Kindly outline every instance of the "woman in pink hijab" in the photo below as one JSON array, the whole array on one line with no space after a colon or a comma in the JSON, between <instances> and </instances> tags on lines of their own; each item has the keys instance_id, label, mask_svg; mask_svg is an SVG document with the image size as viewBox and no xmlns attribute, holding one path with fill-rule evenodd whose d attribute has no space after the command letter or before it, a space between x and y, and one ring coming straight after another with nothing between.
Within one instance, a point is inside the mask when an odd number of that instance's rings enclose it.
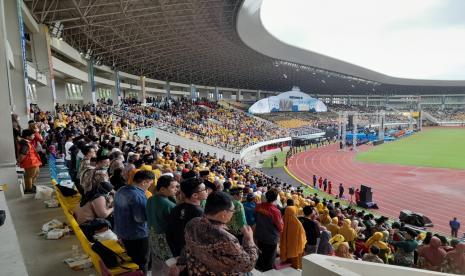
<instances>
[{"instance_id":1,"label":"woman in pink hijab","mask_svg":"<svg viewBox=\"0 0 465 276\"><path fill-rule=\"evenodd\" d=\"M419 258L418 261L418 267L421 268L434 271L439 271L442 263L447 252L441 247L441 240L437 237L433 236L428 246L421 247L418 251Z\"/></svg>"},{"instance_id":2,"label":"woman in pink hijab","mask_svg":"<svg viewBox=\"0 0 465 276\"><path fill-rule=\"evenodd\" d=\"M464 243L460 243L456 245L455 249L447 253L445 257L441 266L441 272L457 274L461 274L461 275L465 274L465 245Z\"/></svg>"}]
</instances>

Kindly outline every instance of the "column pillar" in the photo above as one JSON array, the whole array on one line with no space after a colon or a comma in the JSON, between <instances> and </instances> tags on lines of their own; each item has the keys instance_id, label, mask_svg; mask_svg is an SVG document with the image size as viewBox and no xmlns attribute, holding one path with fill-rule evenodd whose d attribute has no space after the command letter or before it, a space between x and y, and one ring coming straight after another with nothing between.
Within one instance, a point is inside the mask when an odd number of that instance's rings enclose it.
<instances>
[{"instance_id":1,"label":"column pillar","mask_svg":"<svg viewBox=\"0 0 465 276\"><path fill-rule=\"evenodd\" d=\"M0 146L0 170L1 180L0 184L7 184L8 188L4 195L8 198L17 198L21 196L21 192L19 188L15 166L16 162L15 156L13 135L11 118L11 114L13 99L9 96L13 94L14 89L11 85L10 76L11 78L10 68L7 58L6 42L5 17L5 10L6 2L15 2L13 1L0 1L0 41L3 41L0 44L0 92L0 115L3 120L0 120L0 137L1 141ZM19 116L25 117L25 112ZM25 95L22 93L18 92L15 94L20 94ZM22 119L27 122L27 118ZM18 49L13 49L11 50L15 51Z\"/></svg>"},{"instance_id":2,"label":"column pillar","mask_svg":"<svg viewBox=\"0 0 465 276\"><path fill-rule=\"evenodd\" d=\"M141 89L140 98L141 103L145 104L146 102L146 89L145 76L140 76L140 85Z\"/></svg>"},{"instance_id":3,"label":"column pillar","mask_svg":"<svg viewBox=\"0 0 465 276\"><path fill-rule=\"evenodd\" d=\"M237 90L236 95L236 101L239 102L240 102L241 94L241 90Z\"/></svg>"},{"instance_id":4,"label":"column pillar","mask_svg":"<svg viewBox=\"0 0 465 276\"><path fill-rule=\"evenodd\" d=\"M1 41L7 45L8 45L13 55L13 68L8 70L12 100L11 110L20 116L21 127L25 127L29 119L29 99L27 90L28 88L28 83L26 67L25 48L24 26L22 18L21 1L11 1L0 1L3 6L3 17L4 23L8 21L8 25L4 24L3 23L4 37Z\"/></svg>"},{"instance_id":5,"label":"column pillar","mask_svg":"<svg viewBox=\"0 0 465 276\"><path fill-rule=\"evenodd\" d=\"M95 75L94 68L93 57L89 57L91 58L87 61L88 76L88 80L87 84L83 84L83 101L85 104L88 103L97 104L96 93Z\"/></svg>"},{"instance_id":6,"label":"column pillar","mask_svg":"<svg viewBox=\"0 0 465 276\"><path fill-rule=\"evenodd\" d=\"M192 101L198 100L197 99L197 91L195 85L191 84L190 87L190 96Z\"/></svg>"},{"instance_id":7,"label":"column pillar","mask_svg":"<svg viewBox=\"0 0 465 276\"><path fill-rule=\"evenodd\" d=\"M369 104L369 97L367 94L366 99L366 103L365 107L368 108Z\"/></svg>"},{"instance_id":8,"label":"column pillar","mask_svg":"<svg viewBox=\"0 0 465 276\"><path fill-rule=\"evenodd\" d=\"M353 116L353 138L352 140L353 150L357 151L357 136L358 132L357 125L357 116L355 113Z\"/></svg>"},{"instance_id":9,"label":"column pillar","mask_svg":"<svg viewBox=\"0 0 465 276\"><path fill-rule=\"evenodd\" d=\"M385 122L385 115L384 111L381 111L379 115L380 115L379 128L378 140L379 140L383 141L385 136L384 130Z\"/></svg>"},{"instance_id":10,"label":"column pillar","mask_svg":"<svg viewBox=\"0 0 465 276\"><path fill-rule=\"evenodd\" d=\"M261 99L261 90L258 90L256 95L256 99L257 101Z\"/></svg>"},{"instance_id":11,"label":"column pillar","mask_svg":"<svg viewBox=\"0 0 465 276\"><path fill-rule=\"evenodd\" d=\"M37 103L39 107L43 110L48 111L53 111L57 101L56 90L55 85L53 63L51 51L51 38L48 29L46 25L41 25L39 33L32 34L32 42L35 49L35 62L37 73L42 72L48 69L47 80L47 86L36 85L37 93Z\"/></svg>"},{"instance_id":12,"label":"column pillar","mask_svg":"<svg viewBox=\"0 0 465 276\"><path fill-rule=\"evenodd\" d=\"M446 97L447 96L443 95L442 94L441 105L442 110L444 110L445 109Z\"/></svg>"},{"instance_id":13,"label":"column pillar","mask_svg":"<svg viewBox=\"0 0 465 276\"><path fill-rule=\"evenodd\" d=\"M343 149L345 152L346 148L346 133L347 117L347 112L343 112L342 115L342 139L341 139L343 143Z\"/></svg>"},{"instance_id":14,"label":"column pillar","mask_svg":"<svg viewBox=\"0 0 465 276\"><path fill-rule=\"evenodd\" d=\"M114 72L115 86L115 88L114 92L116 92L112 94L112 97L114 104L120 104L121 102L122 97L121 94L120 75L118 70L116 68Z\"/></svg>"},{"instance_id":15,"label":"column pillar","mask_svg":"<svg viewBox=\"0 0 465 276\"><path fill-rule=\"evenodd\" d=\"M169 80L168 82L167 80L164 86L164 88L166 92L166 98L171 99L170 84Z\"/></svg>"},{"instance_id":16,"label":"column pillar","mask_svg":"<svg viewBox=\"0 0 465 276\"><path fill-rule=\"evenodd\" d=\"M220 99L219 98L219 91L218 87L215 87L214 90L214 99L217 103Z\"/></svg>"}]
</instances>

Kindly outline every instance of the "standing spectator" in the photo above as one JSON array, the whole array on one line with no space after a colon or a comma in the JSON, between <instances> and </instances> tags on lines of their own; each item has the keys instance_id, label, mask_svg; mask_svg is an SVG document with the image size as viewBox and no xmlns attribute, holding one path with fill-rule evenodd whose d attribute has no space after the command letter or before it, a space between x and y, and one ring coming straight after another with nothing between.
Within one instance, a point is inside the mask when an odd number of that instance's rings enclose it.
<instances>
[{"instance_id":1,"label":"standing spectator","mask_svg":"<svg viewBox=\"0 0 465 276\"><path fill-rule=\"evenodd\" d=\"M168 175L163 175L158 179L156 187L156 193L148 199L146 209L151 251L153 255L152 271L159 271L164 276L169 270L163 262L173 257L166 239L166 234L168 230L167 222L169 215L176 205L174 197L176 195L178 183L174 178Z\"/></svg>"},{"instance_id":2,"label":"standing spectator","mask_svg":"<svg viewBox=\"0 0 465 276\"><path fill-rule=\"evenodd\" d=\"M323 183L323 179L321 176L318 180L319 186L320 191L322 188Z\"/></svg>"},{"instance_id":3,"label":"standing spectator","mask_svg":"<svg viewBox=\"0 0 465 276\"><path fill-rule=\"evenodd\" d=\"M227 225L229 229L230 233L231 233L238 238L239 242L242 242L242 234L241 230L247 223L245 215L244 208L241 202L242 197L243 193L243 189L239 187L237 187L230 190L230 195L231 195L233 199L233 203L235 207L235 211L231 219Z\"/></svg>"},{"instance_id":4,"label":"standing spectator","mask_svg":"<svg viewBox=\"0 0 465 276\"><path fill-rule=\"evenodd\" d=\"M457 238L458 234L458 230L460 229L460 223L455 216L449 223L451 230L451 236Z\"/></svg>"},{"instance_id":5,"label":"standing spectator","mask_svg":"<svg viewBox=\"0 0 465 276\"><path fill-rule=\"evenodd\" d=\"M314 212L313 207L309 206L304 206L303 209L304 216L303 217L299 217L299 219L305 231L307 243L306 245L305 254L309 254L316 253L317 247L317 243L318 239L320 236L320 232L319 227L317 222L312 219L313 213Z\"/></svg>"},{"instance_id":6,"label":"standing spectator","mask_svg":"<svg viewBox=\"0 0 465 276\"><path fill-rule=\"evenodd\" d=\"M21 134L21 128L19 120L19 116L16 114L11 114L11 115L13 130L14 139L15 149L17 148L17 143L20 138ZM15 150L16 158L18 154L17 150L16 150Z\"/></svg>"},{"instance_id":7,"label":"standing spectator","mask_svg":"<svg viewBox=\"0 0 465 276\"><path fill-rule=\"evenodd\" d=\"M95 168L89 167L81 173L81 184L85 193L89 192L95 189L100 183L105 182L109 182L108 171L109 166L110 162L109 157L105 155L97 156L97 160Z\"/></svg>"},{"instance_id":8,"label":"standing spectator","mask_svg":"<svg viewBox=\"0 0 465 276\"><path fill-rule=\"evenodd\" d=\"M277 207L278 191L274 188L265 193L266 202L257 205L256 210L256 226L255 237L257 241L257 245L261 252L258 259L256 267L260 270L267 271L272 269L276 258L277 245L279 241L280 234L283 230L283 223L280 211Z\"/></svg>"},{"instance_id":9,"label":"standing spectator","mask_svg":"<svg viewBox=\"0 0 465 276\"><path fill-rule=\"evenodd\" d=\"M252 227L254 227L256 222L255 213L256 204L255 201L256 195L255 197L254 193L248 193L246 197L246 201L243 205L245 213L247 224Z\"/></svg>"},{"instance_id":10,"label":"standing spectator","mask_svg":"<svg viewBox=\"0 0 465 276\"><path fill-rule=\"evenodd\" d=\"M330 180L328 183L328 194L332 195L332 183Z\"/></svg>"},{"instance_id":11,"label":"standing spectator","mask_svg":"<svg viewBox=\"0 0 465 276\"><path fill-rule=\"evenodd\" d=\"M184 202L173 208L168 218L168 222L166 236L168 244L174 257L180 256L185 245L184 233L186 224L192 219L196 217L200 217L203 215L203 211L200 206L201 201L207 198L206 186L197 178L188 178L180 183L181 190L185 197Z\"/></svg>"},{"instance_id":12,"label":"standing spectator","mask_svg":"<svg viewBox=\"0 0 465 276\"><path fill-rule=\"evenodd\" d=\"M313 175L313 187L316 188L317 179L316 175Z\"/></svg>"},{"instance_id":13,"label":"standing spectator","mask_svg":"<svg viewBox=\"0 0 465 276\"><path fill-rule=\"evenodd\" d=\"M120 188L115 196L114 218L115 228L115 232L122 241L127 253L131 258L139 267L145 275L147 271L148 258L149 252L149 243L146 212L147 199L144 192L153 184L154 174L150 171L140 171L135 174L133 185L128 185Z\"/></svg>"},{"instance_id":14,"label":"standing spectator","mask_svg":"<svg viewBox=\"0 0 465 276\"><path fill-rule=\"evenodd\" d=\"M325 193L327 190L327 188L328 180L325 178L323 182L323 186Z\"/></svg>"},{"instance_id":15,"label":"standing spectator","mask_svg":"<svg viewBox=\"0 0 465 276\"><path fill-rule=\"evenodd\" d=\"M41 160L38 154L33 146L31 142L35 138L35 133L29 129L25 129L22 133L22 139L19 139L18 142L19 148L17 161L20 167L25 170L25 182L24 193L35 193L36 189L34 184L36 180L39 173L40 167L42 165Z\"/></svg>"},{"instance_id":16,"label":"standing spectator","mask_svg":"<svg viewBox=\"0 0 465 276\"><path fill-rule=\"evenodd\" d=\"M344 192L344 188L342 183L340 183L339 188L339 198L342 199Z\"/></svg>"},{"instance_id":17,"label":"standing spectator","mask_svg":"<svg viewBox=\"0 0 465 276\"><path fill-rule=\"evenodd\" d=\"M70 149L74 145L73 140L73 135L69 134L67 136L66 134L65 152L65 163L69 170L71 170L72 169L71 162L72 157Z\"/></svg>"},{"instance_id":18,"label":"standing spectator","mask_svg":"<svg viewBox=\"0 0 465 276\"><path fill-rule=\"evenodd\" d=\"M231 198L228 194L219 191L211 193L208 197L205 208L205 216L194 218L186 225L185 231L187 268L189 275L199 276L208 275L242 275L253 270L256 261L258 256L257 248L254 243L253 238L253 232L249 226L242 227L243 239L243 246L241 246L238 240L226 230L226 225L229 221L236 210Z\"/></svg>"},{"instance_id":19,"label":"standing spectator","mask_svg":"<svg viewBox=\"0 0 465 276\"><path fill-rule=\"evenodd\" d=\"M297 208L294 206L289 206L285 209L284 222L284 228L281 234L280 245L280 257L281 261L285 261L290 262L292 267L296 269L302 269L302 258L305 248L307 242L305 229L297 218Z\"/></svg>"}]
</instances>

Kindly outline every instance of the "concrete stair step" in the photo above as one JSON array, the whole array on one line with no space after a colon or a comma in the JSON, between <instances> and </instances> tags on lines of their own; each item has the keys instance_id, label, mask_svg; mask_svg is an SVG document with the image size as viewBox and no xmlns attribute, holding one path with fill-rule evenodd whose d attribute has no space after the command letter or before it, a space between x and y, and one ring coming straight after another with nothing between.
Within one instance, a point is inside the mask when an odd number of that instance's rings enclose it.
<instances>
[{"instance_id":1,"label":"concrete stair step","mask_svg":"<svg viewBox=\"0 0 465 276\"><path fill-rule=\"evenodd\" d=\"M255 270L253 272L252 270L253 275L264 276L301 276L302 274L302 272L293 268L289 267L286 268L278 270L275 269L264 272L260 272Z\"/></svg>"}]
</instances>

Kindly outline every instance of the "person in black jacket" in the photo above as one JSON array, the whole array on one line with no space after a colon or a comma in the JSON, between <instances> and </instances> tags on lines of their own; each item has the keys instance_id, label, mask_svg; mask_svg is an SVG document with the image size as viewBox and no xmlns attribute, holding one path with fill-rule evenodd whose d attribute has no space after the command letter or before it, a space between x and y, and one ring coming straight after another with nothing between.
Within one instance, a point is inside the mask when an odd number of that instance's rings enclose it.
<instances>
[{"instance_id":1,"label":"person in black jacket","mask_svg":"<svg viewBox=\"0 0 465 276\"><path fill-rule=\"evenodd\" d=\"M307 243L305 249L305 255L316 253L317 246L318 240L320 236L320 231L319 227L318 222L317 222L311 218L314 212L313 207L309 206L305 206L303 209L304 215L304 217L299 217L299 219L302 224L306 234Z\"/></svg>"}]
</instances>

